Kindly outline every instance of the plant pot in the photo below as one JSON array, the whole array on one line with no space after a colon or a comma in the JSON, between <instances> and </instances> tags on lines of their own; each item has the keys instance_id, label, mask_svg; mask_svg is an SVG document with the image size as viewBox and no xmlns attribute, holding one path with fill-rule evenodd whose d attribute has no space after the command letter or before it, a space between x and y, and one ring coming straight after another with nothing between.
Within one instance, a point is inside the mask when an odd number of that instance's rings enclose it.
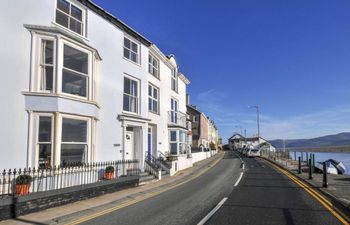
<instances>
[{"instance_id":1,"label":"plant pot","mask_svg":"<svg viewBox=\"0 0 350 225\"><path fill-rule=\"evenodd\" d=\"M29 194L29 190L31 185L30 183L28 184L16 184L15 188L17 189L15 191L17 195L25 195Z\"/></svg>"},{"instance_id":2,"label":"plant pot","mask_svg":"<svg viewBox=\"0 0 350 225\"><path fill-rule=\"evenodd\" d=\"M105 173L104 177L106 180L110 180L113 179L113 172L107 172L109 173Z\"/></svg>"}]
</instances>

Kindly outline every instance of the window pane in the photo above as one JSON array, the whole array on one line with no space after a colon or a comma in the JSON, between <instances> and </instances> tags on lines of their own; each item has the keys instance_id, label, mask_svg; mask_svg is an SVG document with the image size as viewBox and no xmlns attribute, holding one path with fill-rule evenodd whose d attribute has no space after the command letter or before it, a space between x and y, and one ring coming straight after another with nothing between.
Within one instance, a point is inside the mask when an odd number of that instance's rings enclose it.
<instances>
[{"instance_id":1,"label":"window pane","mask_svg":"<svg viewBox=\"0 0 350 225\"><path fill-rule=\"evenodd\" d=\"M44 66L42 69L41 91L42 90L52 91L53 89L53 67L51 66Z\"/></svg>"},{"instance_id":2,"label":"window pane","mask_svg":"<svg viewBox=\"0 0 350 225\"><path fill-rule=\"evenodd\" d=\"M124 57L130 59L130 51L128 49L124 48Z\"/></svg>"},{"instance_id":3,"label":"window pane","mask_svg":"<svg viewBox=\"0 0 350 225\"><path fill-rule=\"evenodd\" d=\"M42 57L41 62L45 64L53 64L53 41L47 40L42 40Z\"/></svg>"},{"instance_id":4,"label":"window pane","mask_svg":"<svg viewBox=\"0 0 350 225\"><path fill-rule=\"evenodd\" d=\"M61 165L64 166L65 166L70 163L81 163L86 161L85 159L87 152L87 145L83 144L62 144L61 147Z\"/></svg>"},{"instance_id":5,"label":"window pane","mask_svg":"<svg viewBox=\"0 0 350 225\"><path fill-rule=\"evenodd\" d=\"M177 155L177 143L171 143L170 146L170 153L176 155Z\"/></svg>"},{"instance_id":6,"label":"window pane","mask_svg":"<svg viewBox=\"0 0 350 225\"><path fill-rule=\"evenodd\" d=\"M152 57L153 56L149 55L149 63L152 64Z\"/></svg>"},{"instance_id":7,"label":"window pane","mask_svg":"<svg viewBox=\"0 0 350 225\"><path fill-rule=\"evenodd\" d=\"M135 43L131 42L132 50L133 51L137 53L138 53L138 45Z\"/></svg>"},{"instance_id":8,"label":"window pane","mask_svg":"<svg viewBox=\"0 0 350 225\"><path fill-rule=\"evenodd\" d=\"M64 45L64 67L80 72L86 74L88 73L88 54L85 53L66 45Z\"/></svg>"},{"instance_id":9,"label":"window pane","mask_svg":"<svg viewBox=\"0 0 350 225\"><path fill-rule=\"evenodd\" d=\"M131 94L136 97L137 97L138 93L137 82L135 81L131 81L132 83L132 90Z\"/></svg>"},{"instance_id":10,"label":"window pane","mask_svg":"<svg viewBox=\"0 0 350 225\"><path fill-rule=\"evenodd\" d=\"M52 128L51 121L51 117L39 117L39 139L38 137L39 142L51 142L51 134Z\"/></svg>"},{"instance_id":11,"label":"window pane","mask_svg":"<svg viewBox=\"0 0 350 225\"><path fill-rule=\"evenodd\" d=\"M149 98L149 105L148 103L149 107L148 106L149 110L149 111L153 111L152 108L152 100L153 99Z\"/></svg>"},{"instance_id":12,"label":"window pane","mask_svg":"<svg viewBox=\"0 0 350 225\"><path fill-rule=\"evenodd\" d=\"M129 104L130 106L130 102L129 98L130 100L129 96L124 94L123 99L123 110L126 111L130 111Z\"/></svg>"},{"instance_id":13,"label":"window pane","mask_svg":"<svg viewBox=\"0 0 350 225\"><path fill-rule=\"evenodd\" d=\"M156 99L158 99L158 91L155 87L153 90L153 97Z\"/></svg>"},{"instance_id":14,"label":"window pane","mask_svg":"<svg viewBox=\"0 0 350 225\"><path fill-rule=\"evenodd\" d=\"M82 21L82 11L80 9L73 5L71 5L71 16L79 20L80 21Z\"/></svg>"},{"instance_id":15,"label":"window pane","mask_svg":"<svg viewBox=\"0 0 350 225\"><path fill-rule=\"evenodd\" d=\"M130 92L131 89L130 87L131 83L130 85L131 80L127 78L124 78L124 93L131 94L131 90Z\"/></svg>"},{"instance_id":16,"label":"window pane","mask_svg":"<svg viewBox=\"0 0 350 225\"><path fill-rule=\"evenodd\" d=\"M137 113L137 99L134 97L130 97L131 103L130 101L131 107L131 112Z\"/></svg>"},{"instance_id":17,"label":"window pane","mask_svg":"<svg viewBox=\"0 0 350 225\"><path fill-rule=\"evenodd\" d=\"M68 15L65 14L57 10L56 11L56 23L57 23L63 26L68 28Z\"/></svg>"},{"instance_id":18,"label":"window pane","mask_svg":"<svg viewBox=\"0 0 350 225\"><path fill-rule=\"evenodd\" d=\"M177 141L176 135L176 131L170 131L170 141Z\"/></svg>"},{"instance_id":19,"label":"window pane","mask_svg":"<svg viewBox=\"0 0 350 225\"><path fill-rule=\"evenodd\" d=\"M51 165L51 144L39 144L39 160L38 165L39 163L39 168L42 169L49 168Z\"/></svg>"},{"instance_id":20,"label":"window pane","mask_svg":"<svg viewBox=\"0 0 350 225\"><path fill-rule=\"evenodd\" d=\"M126 38L124 38L124 46L129 49L131 48L130 44L131 46L130 40L129 40Z\"/></svg>"},{"instance_id":21,"label":"window pane","mask_svg":"<svg viewBox=\"0 0 350 225\"><path fill-rule=\"evenodd\" d=\"M131 58L130 59L135 62L137 62L137 55L135 53L131 52L130 52L131 54Z\"/></svg>"},{"instance_id":22,"label":"window pane","mask_svg":"<svg viewBox=\"0 0 350 225\"><path fill-rule=\"evenodd\" d=\"M154 100L153 101L153 110L156 114L158 111L158 102Z\"/></svg>"},{"instance_id":23,"label":"window pane","mask_svg":"<svg viewBox=\"0 0 350 225\"><path fill-rule=\"evenodd\" d=\"M153 66L156 68L158 68L158 64L157 60L154 60L153 62Z\"/></svg>"},{"instance_id":24,"label":"window pane","mask_svg":"<svg viewBox=\"0 0 350 225\"><path fill-rule=\"evenodd\" d=\"M71 30L79 34L82 34L82 23L76 20L71 18L70 21L70 30Z\"/></svg>"},{"instance_id":25,"label":"window pane","mask_svg":"<svg viewBox=\"0 0 350 225\"><path fill-rule=\"evenodd\" d=\"M77 120L73 119L63 118L62 125L62 142L87 142L87 121L81 120Z\"/></svg>"},{"instance_id":26,"label":"window pane","mask_svg":"<svg viewBox=\"0 0 350 225\"><path fill-rule=\"evenodd\" d=\"M84 97L88 96L87 95L87 77L80 75L76 74L76 73L65 70L63 70L62 75L62 92L69 93L69 94L78 95Z\"/></svg>"},{"instance_id":27,"label":"window pane","mask_svg":"<svg viewBox=\"0 0 350 225\"><path fill-rule=\"evenodd\" d=\"M149 96L153 97L152 96L152 87L153 86L149 85L148 92Z\"/></svg>"},{"instance_id":28,"label":"window pane","mask_svg":"<svg viewBox=\"0 0 350 225\"><path fill-rule=\"evenodd\" d=\"M63 0L57 0L57 8L67 13L68 15L69 13L69 3L67 1Z\"/></svg>"}]
</instances>

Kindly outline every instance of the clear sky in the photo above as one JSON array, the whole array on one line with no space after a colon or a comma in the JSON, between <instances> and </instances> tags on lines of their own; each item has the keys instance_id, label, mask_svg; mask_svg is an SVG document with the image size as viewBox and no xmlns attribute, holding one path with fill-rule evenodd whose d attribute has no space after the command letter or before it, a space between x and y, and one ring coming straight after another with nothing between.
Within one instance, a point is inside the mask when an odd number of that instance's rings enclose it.
<instances>
[{"instance_id":1,"label":"clear sky","mask_svg":"<svg viewBox=\"0 0 350 225\"><path fill-rule=\"evenodd\" d=\"M153 42L166 54L175 54L182 72L190 79L191 83L188 88L192 103L216 121L221 136L226 139L235 131L240 131L239 125L247 129L247 135L257 134L255 109L248 109L248 105L259 105L261 110L261 135L269 139L280 138L306 138L346 131L350 131L350 1L346 0L262 0L203 0L199 1L179 0L173 1L155 0L141 1L115 0L94 0L94 2L113 14Z\"/></svg>"}]
</instances>

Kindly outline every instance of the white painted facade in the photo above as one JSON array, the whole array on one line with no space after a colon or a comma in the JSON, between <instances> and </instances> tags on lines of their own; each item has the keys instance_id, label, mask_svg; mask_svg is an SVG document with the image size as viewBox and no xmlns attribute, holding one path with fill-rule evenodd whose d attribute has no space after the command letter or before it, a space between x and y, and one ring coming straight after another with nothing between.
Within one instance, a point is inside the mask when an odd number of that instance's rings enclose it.
<instances>
[{"instance_id":1,"label":"white painted facade","mask_svg":"<svg viewBox=\"0 0 350 225\"><path fill-rule=\"evenodd\" d=\"M170 153L169 134L170 130L187 132L186 126L169 126L169 114L172 98L177 101L177 112L186 114L186 87L189 82L184 75L179 73L174 57L167 57L153 44L126 26L110 22L89 7L90 1L66 0L72 5L81 10L83 25L82 36L56 23L57 0L13 0L0 2L1 17L0 24L6 35L0 35L0 41L3 45L0 55L3 79L0 85L0 103L2 107L0 121L0 143L1 150L0 169L24 167L39 167L39 148L50 149L50 160L45 160L51 165L60 165L63 158L69 160L82 157L84 162L120 160L134 158L139 159L142 168L149 146L151 146L151 154L156 156L161 152L165 154ZM130 103L129 108L137 107L136 113L124 110L123 100L125 79L129 79L137 83L133 94L128 98L130 102L137 98L136 104ZM124 57L124 37L136 43L138 51L136 63ZM158 89L158 113L149 112L149 84ZM159 79L149 73L149 54L153 55L159 63ZM41 63L44 46L49 48L47 43L53 43L52 64ZM43 68L52 67L53 73L52 87L48 92L47 75L43 83ZM177 91L173 91L171 85L173 72L175 72L177 83ZM79 68L69 67L69 60L78 62ZM72 150L76 151L74 156L68 154ZM188 152L177 152L178 155L187 154ZM45 141L39 140L39 132ZM64 155L62 149L67 152L68 156ZM85 81L86 87L80 87ZM69 131L76 135L69 136ZM44 123L45 129L39 127Z\"/></svg>"}]
</instances>

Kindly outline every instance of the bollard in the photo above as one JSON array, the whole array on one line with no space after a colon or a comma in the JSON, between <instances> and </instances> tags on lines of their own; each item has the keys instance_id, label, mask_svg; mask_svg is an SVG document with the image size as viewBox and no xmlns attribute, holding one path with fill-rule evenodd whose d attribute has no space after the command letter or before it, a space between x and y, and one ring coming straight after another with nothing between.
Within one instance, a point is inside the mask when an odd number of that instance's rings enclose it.
<instances>
[{"instance_id":1,"label":"bollard","mask_svg":"<svg viewBox=\"0 0 350 225\"><path fill-rule=\"evenodd\" d=\"M328 187L327 173L327 169L326 162L323 162L323 187L326 188Z\"/></svg>"},{"instance_id":2,"label":"bollard","mask_svg":"<svg viewBox=\"0 0 350 225\"><path fill-rule=\"evenodd\" d=\"M301 156L301 160L303 161L303 154L304 156L303 152L300 152Z\"/></svg>"},{"instance_id":3,"label":"bollard","mask_svg":"<svg viewBox=\"0 0 350 225\"><path fill-rule=\"evenodd\" d=\"M312 162L313 172L315 172L315 154L312 154Z\"/></svg>"},{"instance_id":4,"label":"bollard","mask_svg":"<svg viewBox=\"0 0 350 225\"><path fill-rule=\"evenodd\" d=\"M298 157L298 173L301 174L302 173L301 168L301 157Z\"/></svg>"},{"instance_id":5,"label":"bollard","mask_svg":"<svg viewBox=\"0 0 350 225\"><path fill-rule=\"evenodd\" d=\"M311 158L310 158L308 162L309 166L309 178L311 181L313 177L312 176L312 171Z\"/></svg>"}]
</instances>

